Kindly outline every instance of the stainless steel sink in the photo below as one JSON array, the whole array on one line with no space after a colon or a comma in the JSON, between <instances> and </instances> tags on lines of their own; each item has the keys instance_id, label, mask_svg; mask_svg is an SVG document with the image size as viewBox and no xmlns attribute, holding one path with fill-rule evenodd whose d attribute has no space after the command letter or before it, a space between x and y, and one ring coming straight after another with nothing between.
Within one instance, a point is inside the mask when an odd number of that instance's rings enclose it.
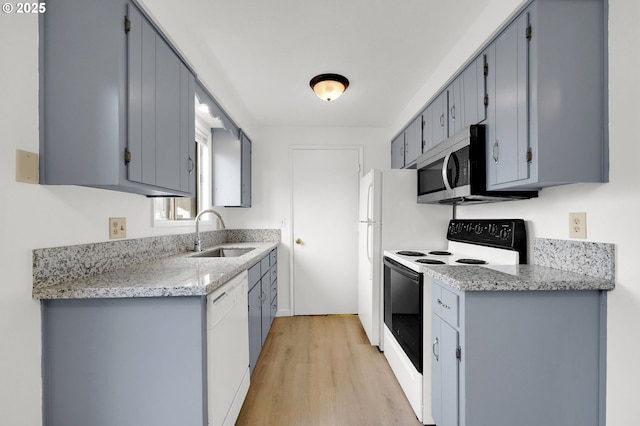
<instances>
[{"instance_id":1,"label":"stainless steel sink","mask_svg":"<svg viewBox=\"0 0 640 426\"><path fill-rule=\"evenodd\" d=\"M253 250L255 248L216 248L209 250L198 253L189 257L214 257L218 258L227 257L238 257L243 255Z\"/></svg>"}]
</instances>

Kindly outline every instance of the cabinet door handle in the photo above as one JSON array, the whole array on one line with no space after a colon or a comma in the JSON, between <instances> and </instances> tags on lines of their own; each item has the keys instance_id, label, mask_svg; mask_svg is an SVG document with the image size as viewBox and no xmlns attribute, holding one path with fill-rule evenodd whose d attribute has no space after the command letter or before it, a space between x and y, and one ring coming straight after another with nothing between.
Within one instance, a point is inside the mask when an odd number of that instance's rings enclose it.
<instances>
[{"instance_id":1,"label":"cabinet door handle","mask_svg":"<svg viewBox=\"0 0 640 426\"><path fill-rule=\"evenodd\" d=\"M496 138L496 140L493 146L492 155L493 158L495 163L498 164L499 156L499 142Z\"/></svg>"},{"instance_id":2,"label":"cabinet door handle","mask_svg":"<svg viewBox=\"0 0 640 426\"><path fill-rule=\"evenodd\" d=\"M444 127L444 114L445 113L441 114L440 119L440 123L441 127Z\"/></svg>"},{"instance_id":3,"label":"cabinet door handle","mask_svg":"<svg viewBox=\"0 0 640 426\"><path fill-rule=\"evenodd\" d=\"M194 162L190 155L188 158L189 164L189 173L190 175L193 174L194 168Z\"/></svg>"},{"instance_id":4,"label":"cabinet door handle","mask_svg":"<svg viewBox=\"0 0 640 426\"><path fill-rule=\"evenodd\" d=\"M439 341L437 337L436 337L432 345L432 352L435 357L436 361L439 361ZM438 348L438 352L436 352L436 347Z\"/></svg>"},{"instance_id":5,"label":"cabinet door handle","mask_svg":"<svg viewBox=\"0 0 640 426\"><path fill-rule=\"evenodd\" d=\"M450 114L453 120L457 119L456 118L455 113L455 105L453 105L450 110Z\"/></svg>"}]
</instances>

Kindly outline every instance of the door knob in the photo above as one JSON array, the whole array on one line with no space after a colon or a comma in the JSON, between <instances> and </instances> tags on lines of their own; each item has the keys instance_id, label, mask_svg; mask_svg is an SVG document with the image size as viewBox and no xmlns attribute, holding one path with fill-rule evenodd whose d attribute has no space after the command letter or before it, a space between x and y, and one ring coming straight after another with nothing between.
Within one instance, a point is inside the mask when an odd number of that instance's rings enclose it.
<instances>
[{"instance_id":1,"label":"door knob","mask_svg":"<svg viewBox=\"0 0 640 426\"><path fill-rule=\"evenodd\" d=\"M295 241L296 244L302 244L302 240L299 238L298 237Z\"/></svg>"}]
</instances>

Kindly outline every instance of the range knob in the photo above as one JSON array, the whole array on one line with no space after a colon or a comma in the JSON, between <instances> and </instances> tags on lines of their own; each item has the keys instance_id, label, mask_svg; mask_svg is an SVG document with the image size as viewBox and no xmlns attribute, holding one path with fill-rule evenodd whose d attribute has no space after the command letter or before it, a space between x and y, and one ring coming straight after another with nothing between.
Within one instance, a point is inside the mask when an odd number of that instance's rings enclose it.
<instances>
[{"instance_id":1,"label":"range knob","mask_svg":"<svg viewBox=\"0 0 640 426\"><path fill-rule=\"evenodd\" d=\"M483 232L483 228L481 224L479 224L479 223L475 225L474 230L476 234L481 234Z\"/></svg>"},{"instance_id":2,"label":"range knob","mask_svg":"<svg viewBox=\"0 0 640 426\"><path fill-rule=\"evenodd\" d=\"M511 230L510 228L503 228L500 232L500 237L502 240L506 240L510 238Z\"/></svg>"}]
</instances>

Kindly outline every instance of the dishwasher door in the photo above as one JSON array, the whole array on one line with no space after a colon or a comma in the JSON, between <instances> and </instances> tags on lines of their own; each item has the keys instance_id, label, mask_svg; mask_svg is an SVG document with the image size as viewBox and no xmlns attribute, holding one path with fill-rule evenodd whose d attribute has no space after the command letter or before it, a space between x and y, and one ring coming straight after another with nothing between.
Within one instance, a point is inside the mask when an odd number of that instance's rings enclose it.
<instances>
[{"instance_id":1,"label":"dishwasher door","mask_svg":"<svg viewBox=\"0 0 640 426\"><path fill-rule=\"evenodd\" d=\"M247 298L248 294L248 283L247 272L244 271L222 287L207 296L207 360L208 382L208 414L209 426L234 425L249 387L249 354Z\"/></svg>"}]
</instances>

